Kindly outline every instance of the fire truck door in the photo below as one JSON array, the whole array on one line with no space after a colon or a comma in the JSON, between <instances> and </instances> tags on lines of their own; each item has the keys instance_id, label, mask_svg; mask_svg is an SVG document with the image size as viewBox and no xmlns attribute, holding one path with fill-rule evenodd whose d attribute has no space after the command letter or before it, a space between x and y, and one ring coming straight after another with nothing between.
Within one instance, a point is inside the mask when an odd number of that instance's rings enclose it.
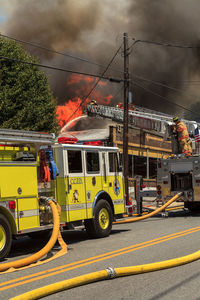
<instances>
[{"instance_id":1,"label":"fire truck door","mask_svg":"<svg viewBox=\"0 0 200 300\"><path fill-rule=\"evenodd\" d=\"M123 211L124 203L123 187L122 174L119 167L119 160L118 153L116 152L109 152L108 155L108 172L109 190L109 194L111 197L113 201L115 213L116 214L122 213L120 212Z\"/></svg>"},{"instance_id":2,"label":"fire truck door","mask_svg":"<svg viewBox=\"0 0 200 300\"><path fill-rule=\"evenodd\" d=\"M102 152L102 186L104 191L109 192L109 188L108 175L108 161L107 152Z\"/></svg>"},{"instance_id":3,"label":"fire truck door","mask_svg":"<svg viewBox=\"0 0 200 300\"><path fill-rule=\"evenodd\" d=\"M80 150L74 150L68 149L67 152L67 158L68 174L66 187L67 203L68 210L69 222L79 220L86 219L86 209L85 186L85 181L83 167L83 152Z\"/></svg>"},{"instance_id":4,"label":"fire truck door","mask_svg":"<svg viewBox=\"0 0 200 300\"><path fill-rule=\"evenodd\" d=\"M98 193L98 192L102 190L102 183L101 179L102 175L100 156L100 154L98 150L86 150L85 153L85 179L86 189L87 209L87 218L92 218L92 211L93 205L95 198Z\"/></svg>"}]
</instances>

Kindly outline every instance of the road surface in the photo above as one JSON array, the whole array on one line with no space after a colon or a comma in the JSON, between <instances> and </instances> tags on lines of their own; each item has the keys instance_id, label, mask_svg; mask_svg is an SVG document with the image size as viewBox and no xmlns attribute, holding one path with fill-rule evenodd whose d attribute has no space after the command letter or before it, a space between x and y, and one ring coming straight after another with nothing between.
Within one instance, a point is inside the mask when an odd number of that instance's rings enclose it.
<instances>
[{"instance_id":1,"label":"road surface","mask_svg":"<svg viewBox=\"0 0 200 300\"><path fill-rule=\"evenodd\" d=\"M46 264L10 273L0 274L0 299L8 299L12 297L42 286L70 278L110 267L123 267L155 262L182 256L192 253L200 249L200 214L193 215L188 211L181 210L171 211L168 218L164 218L159 215L150 219L134 223L114 225L111 235L107 238L101 239L89 239L85 231L70 231L63 233L63 237L68 245L68 253L61 257ZM170 269L93 283L46 297L45 299L140 299L149 299L153 300L160 299L200 299L200 291L199 287L200 277L200 260L189 264ZM14 242L10 256L6 261L22 258L40 249L46 242L39 240L34 240L28 237L24 238ZM54 254L57 250L57 245L53 249Z\"/></svg>"}]
</instances>

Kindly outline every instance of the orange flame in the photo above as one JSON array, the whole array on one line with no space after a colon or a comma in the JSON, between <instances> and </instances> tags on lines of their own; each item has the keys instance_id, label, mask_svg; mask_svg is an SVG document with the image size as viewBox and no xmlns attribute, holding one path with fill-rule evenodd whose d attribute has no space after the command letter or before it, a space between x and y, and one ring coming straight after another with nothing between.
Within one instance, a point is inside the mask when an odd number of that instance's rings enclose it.
<instances>
[{"instance_id":1,"label":"orange flame","mask_svg":"<svg viewBox=\"0 0 200 300\"><path fill-rule=\"evenodd\" d=\"M77 117L82 115L82 111L81 100L79 97L76 101L69 100L65 105L61 105L57 106L57 115L58 123L61 128L69 121ZM70 117L71 115L71 119Z\"/></svg>"},{"instance_id":2,"label":"orange flame","mask_svg":"<svg viewBox=\"0 0 200 300\"><path fill-rule=\"evenodd\" d=\"M103 81L99 81L97 86L93 91L90 97L90 99L84 99L86 100L80 98L80 95L85 95L89 94L90 91L98 79L87 76L74 74L72 75L71 75L67 83L67 85L71 90L73 87L73 91L75 95L75 97L69 100L64 104L66 105L61 105L57 106L57 116L58 122L61 128L68 122L73 119L77 117L82 115L83 111L83 107L92 99L96 100L98 104L109 105L111 100L113 97L111 94L107 95L102 95L102 89L107 86L107 82ZM82 106L81 104L83 100L84 100L84 104ZM103 91L104 93L105 94L105 91Z\"/></svg>"}]
</instances>

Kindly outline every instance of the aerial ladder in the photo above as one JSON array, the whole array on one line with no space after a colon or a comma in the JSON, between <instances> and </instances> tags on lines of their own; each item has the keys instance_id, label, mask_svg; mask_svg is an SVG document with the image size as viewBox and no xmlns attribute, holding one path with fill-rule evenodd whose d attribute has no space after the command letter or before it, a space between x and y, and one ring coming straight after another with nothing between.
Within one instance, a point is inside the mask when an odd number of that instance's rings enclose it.
<instances>
[{"instance_id":1,"label":"aerial ladder","mask_svg":"<svg viewBox=\"0 0 200 300\"><path fill-rule=\"evenodd\" d=\"M189 178L189 169L194 162L197 164L197 158L193 157L187 161L187 168L185 167L186 163L185 159L182 154L178 151L178 144L177 137L173 133L173 117L167 114L136 106L134 106L134 110L130 109L128 113L129 117L129 127L134 127L153 131L163 135L164 140L171 140L172 144L172 153L175 154L173 159L163 160L162 167L160 168L158 163L157 195L158 201L164 198L165 194L161 191L164 186L170 187L170 178L171 175L173 179L172 182L173 190L172 194L170 193L169 197L173 196L175 191L187 191L187 196L184 197L185 207L193 208L200 207L200 198L198 199L199 203L196 202L192 196L194 188L191 182L196 182L196 186L200 186L200 180L192 180L191 174ZM118 123L123 123L124 111L122 106L114 107L89 104L87 107L87 114L90 116L98 116L104 118L108 118ZM146 196L153 196L155 195L155 191L145 191L139 188L142 178L136 178L135 196L138 214L141 214L142 210L142 198ZM186 125L192 142L194 152L195 154L195 128L200 127L200 123L183 119L183 121ZM167 170L165 173L165 177L169 179L162 181L163 170ZM165 166L169 162L173 166L171 170ZM179 174L179 168L182 173L187 173L183 179L183 174ZM192 204L191 205L191 201L196 203ZM172 174L178 172L176 175ZM195 187L196 191L197 187Z\"/></svg>"},{"instance_id":2,"label":"aerial ladder","mask_svg":"<svg viewBox=\"0 0 200 300\"><path fill-rule=\"evenodd\" d=\"M155 131L163 134L165 139L169 139L171 136L171 131L170 127L173 122L173 116L152 110L144 108L138 106L134 106L134 110L129 109L128 116L129 114L129 126ZM124 113L123 108L100 105L87 104L87 112L88 116L97 116L110 119L118 123L123 123ZM189 133L193 136L196 127L200 126L200 124L195 121L191 121L183 119L183 121L186 125Z\"/></svg>"}]
</instances>

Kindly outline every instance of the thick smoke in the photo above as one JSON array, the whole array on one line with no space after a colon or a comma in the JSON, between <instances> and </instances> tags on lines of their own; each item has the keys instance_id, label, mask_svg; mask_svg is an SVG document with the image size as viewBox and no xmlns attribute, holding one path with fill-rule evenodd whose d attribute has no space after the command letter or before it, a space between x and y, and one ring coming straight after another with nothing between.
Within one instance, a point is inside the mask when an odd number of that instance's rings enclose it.
<instances>
[{"instance_id":1,"label":"thick smoke","mask_svg":"<svg viewBox=\"0 0 200 300\"><path fill-rule=\"evenodd\" d=\"M117 0L105 0L99 1L95 0L48 0L44 1L36 0L15 0L15 4L10 17L4 28L4 32L14 37L41 44L59 51L71 53L76 56L84 57L101 64L107 64L117 48L122 42L123 32L128 32L130 39L128 44L132 44L132 38L190 45L200 45L200 9L199 0L139 0ZM131 88L133 95L133 102L138 105L170 113L178 113L183 116L184 111L136 85L136 83L182 105L189 107L193 103L199 100L198 86L185 81L196 81L200 80L199 56L200 52L194 49L181 49L158 46L142 43L138 43L131 48L130 63ZM48 52L42 51L36 48L27 47L31 53L38 56L42 62L57 66L93 73L100 73L104 69L69 58L58 56ZM59 104L63 103L73 97L73 91L67 88L67 75L60 72L48 71L51 85ZM132 75L138 75L185 91L181 93L154 84L137 79ZM117 92L121 86L113 83L109 83L110 93L116 94L116 102L122 101L123 93ZM118 54L117 62L111 67L116 70L123 70L123 57ZM122 73L110 70L108 74L117 77L122 77ZM189 93L195 96L190 98Z\"/></svg>"},{"instance_id":2,"label":"thick smoke","mask_svg":"<svg viewBox=\"0 0 200 300\"><path fill-rule=\"evenodd\" d=\"M150 83L141 82L137 80L138 83L159 94L188 108L191 103L200 100L199 93L196 85L186 82L200 80L200 75L199 60L200 58L198 49L186 49L172 48L147 44L143 43L139 43L133 50L134 63L133 72L149 79L158 81L175 88L184 90L183 94L171 90L164 87L160 87ZM135 38L151 40L165 43L170 42L174 44L193 45L200 46L200 21L199 17L200 11L199 0L190 1L184 0L168 0L162 1L154 0L152 1L144 0L132 1L129 12L131 21L131 16L135 16L129 24L130 32L133 32ZM136 88L137 98L141 104L150 108L159 109L170 112L181 111L178 107L170 104L163 99L147 93L140 88ZM136 31L133 31L134 25L136 25ZM194 95L192 98L189 94Z\"/></svg>"},{"instance_id":3,"label":"thick smoke","mask_svg":"<svg viewBox=\"0 0 200 300\"><path fill-rule=\"evenodd\" d=\"M51 48L61 50L66 49L70 50L77 49L82 39L82 33L88 30L93 30L98 19L98 14L100 13L100 9L97 3L85 1L78 0L74 1L66 0L47 0L43 1L37 0L18 0L12 15L9 20L7 26L7 33L22 39L44 45L48 48ZM35 47L35 53L46 58L54 56L49 52L42 52ZM84 52L84 49L80 50Z\"/></svg>"},{"instance_id":4,"label":"thick smoke","mask_svg":"<svg viewBox=\"0 0 200 300\"><path fill-rule=\"evenodd\" d=\"M96 2L85 0L84 1L78 0L74 1L68 0L48 0L44 1L36 0L15 0L15 5L11 10L11 15L7 23L4 27L4 31L6 34L22 40L28 41L33 43L43 45L47 48L53 49L62 52L70 53L75 56L79 56L83 57L88 55L90 47L85 38L86 34L95 30L95 27L101 13L101 6ZM81 61L62 56L34 47L23 45L30 53L38 57L41 63L78 71L91 72L91 68L89 68L87 64L85 69ZM61 72L45 70L49 76L50 83L52 87L55 96L58 100L58 104L63 104L70 98L74 96L70 93L68 95L67 84L68 74Z\"/></svg>"}]
</instances>

